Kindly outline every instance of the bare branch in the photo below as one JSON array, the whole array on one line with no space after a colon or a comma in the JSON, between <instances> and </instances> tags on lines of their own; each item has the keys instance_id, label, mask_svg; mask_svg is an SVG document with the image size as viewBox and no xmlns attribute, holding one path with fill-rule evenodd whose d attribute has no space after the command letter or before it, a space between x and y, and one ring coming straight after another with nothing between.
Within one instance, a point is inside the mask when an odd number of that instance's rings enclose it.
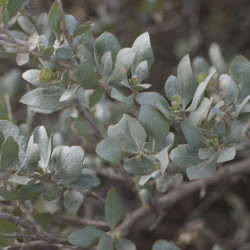
<instances>
[{"instance_id":1,"label":"bare branch","mask_svg":"<svg viewBox=\"0 0 250 250\"><path fill-rule=\"evenodd\" d=\"M67 240L65 239L58 238L48 234L47 232L46 235L37 230L34 226L25 222L20 218L13 216L12 215L0 212L0 219L8 220L16 225L25 229L31 233L32 233L34 238L39 239L45 241L49 243L56 243L60 244L67 245L69 244Z\"/></svg>"},{"instance_id":2,"label":"bare branch","mask_svg":"<svg viewBox=\"0 0 250 250\"><path fill-rule=\"evenodd\" d=\"M69 221L69 222L81 225L86 225L91 226L102 227L106 228L109 227L107 222L103 221L99 221L88 219L82 219L76 218L65 216L59 216L56 218L60 219Z\"/></svg>"},{"instance_id":3,"label":"bare branch","mask_svg":"<svg viewBox=\"0 0 250 250\"><path fill-rule=\"evenodd\" d=\"M79 102L78 100L78 107L81 112L82 116L86 119L93 131L93 136L98 140L96 141L100 141L102 139L102 135L100 131L96 125L96 124L93 119L89 113Z\"/></svg>"},{"instance_id":4,"label":"bare branch","mask_svg":"<svg viewBox=\"0 0 250 250\"><path fill-rule=\"evenodd\" d=\"M0 233L1 238L2 237L11 238L22 238L33 239L37 239L37 237L30 235L15 233L11 234L5 233Z\"/></svg>"},{"instance_id":5,"label":"bare branch","mask_svg":"<svg viewBox=\"0 0 250 250\"><path fill-rule=\"evenodd\" d=\"M172 191L167 194L160 197L156 200L156 204L157 208L161 209L165 209L170 207L187 196L198 190L203 187L208 187L216 184L230 177L243 174L250 174L250 158L242 161L230 164L224 167L218 171L216 176L212 178L208 179L203 179L197 180L182 184L179 188ZM145 206L138 209L126 215L122 223L116 228L115 232L123 231L126 235L132 226L139 220L143 218L154 211L151 206Z\"/></svg>"},{"instance_id":6,"label":"bare branch","mask_svg":"<svg viewBox=\"0 0 250 250\"><path fill-rule=\"evenodd\" d=\"M12 216L12 215L0 212L0 219L8 220L9 221L15 224L16 225L21 227L25 229L30 232L30 233L35 234L35 230L34 230L33 226L25 222L20 218Z\"/></svg>"},{"instance_id":7,"label":"bare branch","mask_svg":"<svg viewBox=\"0 0 250 250\"><path fill-rule=\"evenodd\" d=\"M21 249L29 247L32 247L32 249L37 249L34 247L43 246L41 247L46 247L46 249L51 249L49 248L48 247L48 243L44 241L29 241L31 242L20 243L16 243L11 246L15 247L19 247ZM78 247L69 245L65 245L57 243L50 243L49 246L51 247L55 247L59 249L79 249Z\"/></svg>"},{"instance_id":8,"label":"bare branch","mask_svg":"<svg viewBox=\"0 0 250 250\"><path fill-rule=\"evenodd\" d=\"M103 204L105 204L105 199L100 196L96 193L92 191L88 190L84 191L82 191L82 193L90 198L92 198L102 203Z\"/></svg>"}]
</instances>

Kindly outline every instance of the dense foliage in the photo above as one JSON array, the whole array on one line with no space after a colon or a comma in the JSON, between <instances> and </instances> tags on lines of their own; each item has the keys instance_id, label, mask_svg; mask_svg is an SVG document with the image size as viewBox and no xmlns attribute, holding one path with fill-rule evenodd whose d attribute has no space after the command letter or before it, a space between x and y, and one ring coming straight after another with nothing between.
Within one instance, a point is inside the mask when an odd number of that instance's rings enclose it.
<instances>
[{"instance_id":1,"label":"dense foliage","mask_svg":"<svg viewBox=\"0 0 250 250\"><path fill-rule=\"evenodd\" d=\"M250 61L241 55L230 62L225 61L217 45L213 44L209 50L212 66L203 57L197 57L191 63L189 55L184 56L177 67L177 76L170 76L166 81L163 95L148 91L152 85L145 82L154 60L149 34L144 32L134 42L132 47L122 48L114 35L106 32L97 38L92 35L92 23L88 22L79 25L74 16L65 14L60 0L55 1L48 14L44 13L35 18L25 11L26 0L1 0L2 15L0 41L1 47L0 58L15 59L18 66L33 66L21 75L27 83L26 93L22 96L20 103L27 105L26 122L17 127L11 109L11 102L19 86L18 73L12 72L1 83L1 99L5 101L1 108L7 115L0 122L0 144L1 148L0 169L0 194L3 205L0 214L0 247L15 246L25 246L33 243L69 248L80 247L87 248L96 247L101 250L129 250L136 249L135 243L126 238L131 226L142 216L147 215L149 211L166 205L165 199L170 189L179 189L186 177L190 180L212 178L216 175L216 166L234 159L237 152L249 146L250 98ZM99 175L125 182L141 201L141 207L127 214L119 191L113 187L107 193L105 198L93 188L102 186ZM92 218L83 222L87 226L78 230L70 224L80 216L80 209L85 203L86 199L93 200L95 207ZM32 128L35 113L45 114L48 118L55 117L59 120L54 127L53 133L49 134L43 125ZM73 132L79 140L77 146L66 146L60 133L63 129L67 133ZM175 250L180 249L164 240L158 240L153 246L154 250L166 249ZM48 230L47 221L52 219L54 215L70 223L53 224L53 229Z\"/></svg>"}]
</instances>

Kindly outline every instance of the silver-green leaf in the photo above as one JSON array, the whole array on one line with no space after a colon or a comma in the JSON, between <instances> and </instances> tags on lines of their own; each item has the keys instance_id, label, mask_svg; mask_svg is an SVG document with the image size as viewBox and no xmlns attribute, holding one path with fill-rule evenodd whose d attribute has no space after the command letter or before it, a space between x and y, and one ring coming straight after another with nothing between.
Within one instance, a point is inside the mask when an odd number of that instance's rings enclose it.
<instances>
[{"instance_id":1,"label":"silver-green leaf","mask_svg":"<svg viewBox=\"0 0 250 250\"><path fill-rule=\"evenodd\" d=\"M101 73L104 78L104 79L108 79L108 78L110 75L112 71L113 67L112 56L111 51L108 51L104 53L101 59L100 69Z\"/></svg>"},{"instance_id":2,"label":"silver-green leaf","mask_svg":"<svg viewBox=\"0 0 250 250\"><path fill-rule=\"evenodd\" d=\"M182 85L179 79L176 77L172 75L167 80L164 87L165 93L169 101L171 102L171 100L172 96L177 95L181 97L183 96L182 87Z\"/></svg>"},{"instance_id":3,"label":"silver-green leaf","mask_svg":"<svg viewBox=\"0 0 250 250\"><path fill-rule=\"evenodd\" d=\"M43 109L53 111L57 110L63 107L68 103L66 102L61 102L59 101L61 96L64 92L65 90L56 86L51 86L53 87L45 88L38 88L31 91L27 93L21 98L20 102L27 105L31 106L31 107Z\"/></svg>"},{"instance_id":4,"label":"silver-green leaf","mask_svg":"<svg viewBox=\"0 0 250 250\"><path fill-rule=\"evenodd\" d=\"M80 247L83 247L88 248L98 244L99 240L106 235L105 234L103 231L99 230L94 227L90 226L88 226L80 230L74 232L68 237L68 241L73 245Z\"/></svg>"},{"instance_id":5,"label":"silver-green leaf","mask_svg":"<svg viewBox=\"0 0 250 250\"><path fill-rule=\"evenodd\" d=\"M216 172L216 168L217 154L214 154L211 158L197 165L189 167L186 169L186 173L190 181L191 180L205 178L210 178L214 176Z\"/></svg>"},{"instance_id":6,"label":"silver-green leaf","mask_svg":"<svg viewBox=\"0 0 250 250\"><path fill-rule=\"evenodd\" d=\"M134 243L127 239L122 238L120 239L116 239L115 242L115 250L136 250L136 247Z\"/></svg>"},{"instance_id":7,"label":"silver-green leaf","mask_svg":"<svg viewBox=\"0 0 250 250\"><path fill-rule=\"evenodd\" d=\"M122 149L119 143L115 140L112 138L108 137L104 139L97 145L96 152L100 157L108 161L113 163L114 165L118 165L121 159L121 151Z\"/></svg>"},{"instance_id":8,"label":"silver-green leaf","mask_svg":"<svg viewBox=\"0 0 250 250\"><path fill-rule=\"evenodd\" d=\"M18 143L16 142L12 136L9 136L3 143L1 149L1 153L0 166L2 171L10 170L12 166L16 163L17 159L18 159L19 147Z\"/></svg>"},{"instance_id":9,"label":"silver-green leaf","mask_svg":"<svg viewBox=\"0 0 250 250\"><path fill-rule=\"evenodd\" d=\"M228 75L226 74L222 74L219 79L220 83L220 94L226 105L229 106L231 105L238 95L239 94L239 90L237 85L233 79Z\"/></svg>"},{"instance_id":10,"label":"silver-green leaf","mask_svg":"<svg viewBox=\"0 0 250 250\"><path fill-rule=\"evenodd\" d=\"M64 206L72 215L76 215L77 212L82 204L82 203L84 199L84 195L79 192L75 190L68 190L64 192L64 197L63 202Z\"/></svg>"},{"instance_id":11,"label":"silver-green leaf","mask_svg":"<svg viewBox=\"0 0 250 250\"><path fill-rule=\"evenodd\" d=\"M151 250L181 250L181 249L171 244L165 240L159 240L155 242L153 246L153 249Z\"/></svg>"},{"instance_id":12,"label":"silver-green leaf","mask_svg":"<svg viewBox=\"0 0 250 250\"><path fill-rule=\"evenodd\" d=\"M94 53L95 55L95 60L97 65L100 70L101 68L101 59L104 54L109 51L111 51L112 60L113 66L114 66L117 55L120 50L120 46L118 41L114 35L110 33L106 32L105 32L100 36L98 37L95 43Z\"/></svg>"},{"instance_id":13,"label":"silver-green leaf","mask_svg":"<svg viewBox=\"0 0 250 250\"><path fill-rule=\"evenodd\" d=\"M77 68L73 71L73 75L75 76L77 80L83 88L88 89L95 89L98 83L98 77L95 71L94 66L86 57Z\"/></svg>"},{"instance_id":14,"label":"silver-green leaf","mask_svg":"<svg viewBox=\"0 0 250 250\"><path fill-rule=\"evenodd\" d=\"M146 32L137 37L137 38L133 44L132 48L135 53L135 59L133 63L131 68L132 70L132 74L135 74L135 70L139 63L146 60L148 64L148 69L150 69L154 60L154 57L153 52L151 46L150 38L148 32Z\"/></svg>"},{"instance_id":15,"label":"silver-green leaf","mask_svg":"<svg viewBox=\"0 0 250 250\"><path fill-rule=\"evenodd\" d=\"M156 170L157 170L156 165L157 164L153 164L150 160L143 156L142 157L142 158L138 160L139 159L135 156L125 161L124 166L125 170L129 173L135 175L143 176L151 173Z\"/></svg>"},{"instance_id":16,"label":"silver-green leaf","mask_svg":"<svg viewBox=\"0 0 250 250\"><path fill-rule=\"evenodd\" d=\"M121 220L123 216L123 207L118 193L116 189L115 188L111 188L108 193L106 198L105 209L105 214L109 225L111 229L111 230L115 228Z\"/></svg>"},{"instance_id":17,"label":"silver-green leaf","mask_svg":"<svg viewBox=\"0 0 250 250\"><path fill-rule=\"evenodd\" d=\"M180 81L182 85L183 93L182 97L183 103L182 102L184 109L187 105L192 99L195 93L197 86L198 88L198 83L196 79L193 74L190 61L189 55L185 55L187 56L184 56L180 63L179 63L177 71L178 78Z\"/></svg>"},{"instance_id":18,"label":"silver-green leaf","mask_svg":"<svg viewBox=\"0 0 250 250\"><path fill-rule=\"evenodd\" d=\"M104 237L100 239L98 246L98 250L114 250L114 246L113 241L110 237Z\"/></svg>"},{"instance_id":19,"label":"silver-green leaf","mask_svg":"<svg viewBox=\"0 0 250 250\"><path fill-rule=\"evenodd\" d=\"M139 120L145 129L147 133L155 139L156 147L157 152L163 149L166 145L166 137L168 133L170 128L169 124L162 114L159 111L152 107L148 105L142 105L140 109L139 116Z\"/></svg>"},{"instance_id":20,"label":"silver-green leaf","mask_svg":"<svg viewBox=\"0 0 250 250\"><path fill-rule=\"evenodd\" d=\"M191 128L187 127L183 122L181 125L181 128L187 142L195 149L203 148L207 146L203 137L201 133L198 129L199 128Z\"/></svg>"},{"instance_id":21,"label":"silver-green leaf","mask_svg":"<svg viewBox=\"0 0 250 250\"><path fill-rule=\"evenodd\" d=\"M183 171L185 171L186 168L196 165L202 162L198 156L197 152L193 147L188 144L182 144L184 145L179 145L171 151L169 157L172 163L174 163L176 167Z\"/></svg>"},{"instance_id":22,"label":"silver-green leaf","mask_svg":"<svg viewBox=\"0 0 250 250\"><path fill-rule=\"evenodd\" d=\"M78 146L74 146L70 147L66 146L57 146L53 151L52 156L52 160L53 168L56 172L54 176L56 178L69 180L80 176L83 166L84 156L84 152L82 148Z\"/></svg>"},{"instance_id":23,"label":"silver-green leaf","mask_svg":"<svg viewBox=\"0 0 250 250\"><path fill-rule=\"evenodd\" d=\"M114 69L110 77L109 76L109 81L117 80L121 80L126 74L132 63L134 59L135 55L132 49L130 48L124 48L119 51L117 55Z\"/></svg>"},{"instance_id":24,"label":"silver-green leaf","mask_svg":"<svg viewBox=\"0 0 250 250\"><path fill-rule=\"evenodd\" d=\"M240 94L238 100L240 102L242 102L250 93L250 63L248 59L246 57L242 56L237 56L233 61L230 68L230 72L232 76L237 82L241 84L240 90Z\"/></svg>"},{"instance_id":25,"label":"silver-green leaf","mask_svg":"<svg viewBox=\"0 0 250 250\"><path fill-rule=\"evenodd\" d=\"M216 70L213 70L207 77L204 82L201 82L198 86L194 94L194 96L192 102L190 106L187 110L193 112L191 111L195 111L198 105L203 97L204 93L209 82L212 78L216 72Z\"/></svg>"},{"instance_id":26,"label":"silver-green leaf","mask_svg":"<svg viewBox=\"0 0 250 250\"><path fill-rule=\"evenodd\" d=\"M223 149L219 152L218 156L217 163L220 163L232 160L235 158L236 154L236 148L234 147L228 147L230 148Z\"/></svg>"}]
</instances>

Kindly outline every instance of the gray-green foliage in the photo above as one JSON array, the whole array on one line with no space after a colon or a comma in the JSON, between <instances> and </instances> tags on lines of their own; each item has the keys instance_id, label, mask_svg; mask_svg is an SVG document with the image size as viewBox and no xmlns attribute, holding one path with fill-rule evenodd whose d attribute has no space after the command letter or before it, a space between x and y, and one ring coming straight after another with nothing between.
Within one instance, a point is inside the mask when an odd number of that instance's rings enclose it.
<instances>
[{"instance_id":1,"label":"gray-green foliage","mask_svg":"<svg viewBox=\"0 0 250 250\"><path fill-rule=\"evenodd\" d=\"M89 226L71 233L68 239L68 243L75 246L88 248L94 246L101 250L129 250L136 249L135 244L115 231L127 219L121 193L115 188L109 189L105 202L89 190L102 184L97 174L104 172L106 177L115 173L126 183L126 176L131 175L143 205L146 206L156 199L154 191L165 192L180 185L185 172L190 180L213 177L216 173L217 164L233 160L239 150L249 144L250 104L250 61L242 56L235 57L230 66L223 57L217 44L210 46L209 54L212 66L203 57L197 57L191 62L189 55L184 56L177 67L177 76L170 76L166 81L164 88L164 96L155 92L147 91L152 85L145 82L154 60L149 34L146 32L138 36L130 47L122 48L114 34L105 32L95 39L92 30L92 23L88 22L78 26L77 20L72 15L64 15L60 7L60 1L55 1L48 14L44 13L34 20L24 14L23 8L27 1L0 0L4 10L4 26L9 27L8 33L13 39L6 38L0 58L16 59L18 65L28 64L34 57L33 67L22 74L23 79L32 87L19 101L27 106L27 119L23 119L24 123L18 126L12 121L10 111L0 123L0 181L0 196L9 202L21 199L35 202L41 200L55 204L63 204L64 208L55 210L59 213L63 210L73 216L79 216L85 203L85 195L105 203L102 211L110 231ZM17 81L19 73L11 71L12 79L5 76L0 78L0 97L8 101L9 96L15 97L17 86L13 82ZM54 120L59 112L59 122L47 130L43 125L32 128L33 113L47 114L48 119ZM76 146L64 145L62 134L72 133L77 137ZM163 240L159 240L153 246L153 250L168 249L180 249ZM11 224L0 222L0 232L11 233L16 231ZM14 240L0 241L0 247L10 246ZM119 105L123 106L128 110L124 111ZM134 112L139 105L139 112ZM69 143L75 142L74 137Z\"/></svg>"},{"instance_id":2,"label":"gray-green foliage","mask_svg":"<svg viewBox=\"0 0 250 250\"><path fill-rule=\"evenodd\" d=\"M123 209L122 204L120 200L119 195L116 189L112 188L114 189L109 190L109 191L106 198L105 213L107 220L111 229L114 229L118 224L121 220L123 216Z\"/></svg>"}]
</instances>

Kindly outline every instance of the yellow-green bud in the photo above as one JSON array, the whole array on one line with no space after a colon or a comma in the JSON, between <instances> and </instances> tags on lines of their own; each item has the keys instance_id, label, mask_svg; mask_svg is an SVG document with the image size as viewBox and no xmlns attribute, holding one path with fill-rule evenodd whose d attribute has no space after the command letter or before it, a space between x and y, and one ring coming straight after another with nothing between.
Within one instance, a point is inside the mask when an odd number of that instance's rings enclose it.
<instances>
[{"instance_id":1,"label":"yellow-green bud","mask_svg":"<svg viewBox=\"0 0 250 250\"><path fill-rule=\"evenodd\" d=\"M141 161L142 159L142 155L140 154L136 156L136 161Z\"/></svg>"},{"instance_id":2,"label":"yellow-green bud","mask_svg":"<svg viewBox=\"0 0 250 250\"><path fill-rule=\"evenodd\" d=\"M138 85L138 76L137 75L133 75L131 78L130 80L129 78L129 82L131 86L135 86Z\"/></svg>"},{"instance_id":3,"label":"yellow-green bud","mask_svg":"<svg viewBox=\"0 0 250 250\"><path fill-rule=\"evenodd\" d=\"M198 82L199 83L203 82L203 80L204 82L207 76L206 74L200 74L196 76L196 78Z\"/></svg>"},{"instance_id":4,"label":"yellow-green bud","mask_svg":"<svg viewBox=\"0 0 250 250\"><path fill-rule=\"evenodd\" d=\"M218 145L219 139L218 141L218 136L217 135L213 135L212 138L213 139L208 139L207 142L208 146L215 147L219 146Z\"/></svg>"},{"instance_id":5,"label":"yellow-green bud","mask_svg":"<svg viewBox=\"0 0 250 250\"><path fill-rule=\"evenodd\" d=\"M44 44L38 44L39 53L40 51L43 55L43 53L45 49L43 45Z\"/></svg>"},{"instance_id":6,"label":"yellow-green bud","mask_svg":"<svg viewBox=\"0 0 250 250\"><path fill-rule=\"evenodd\" d=\"M51 82L52 81L56 79L56 74L49 68L43 68L45 69L41 70L39 77L39 81L43 83Z\"/></svg>"},{"instance_id":7,"label":"yellow-green bud","mask_svg":"<svg viewBox=\"0 0 250 250\"><path fill-rule=\"evenodd\" d=\"M182 99L179 95L175 95L171 97L171 105L172 105L171 109L175 111L181 110Z\"/></svg>"}]
</instances>

